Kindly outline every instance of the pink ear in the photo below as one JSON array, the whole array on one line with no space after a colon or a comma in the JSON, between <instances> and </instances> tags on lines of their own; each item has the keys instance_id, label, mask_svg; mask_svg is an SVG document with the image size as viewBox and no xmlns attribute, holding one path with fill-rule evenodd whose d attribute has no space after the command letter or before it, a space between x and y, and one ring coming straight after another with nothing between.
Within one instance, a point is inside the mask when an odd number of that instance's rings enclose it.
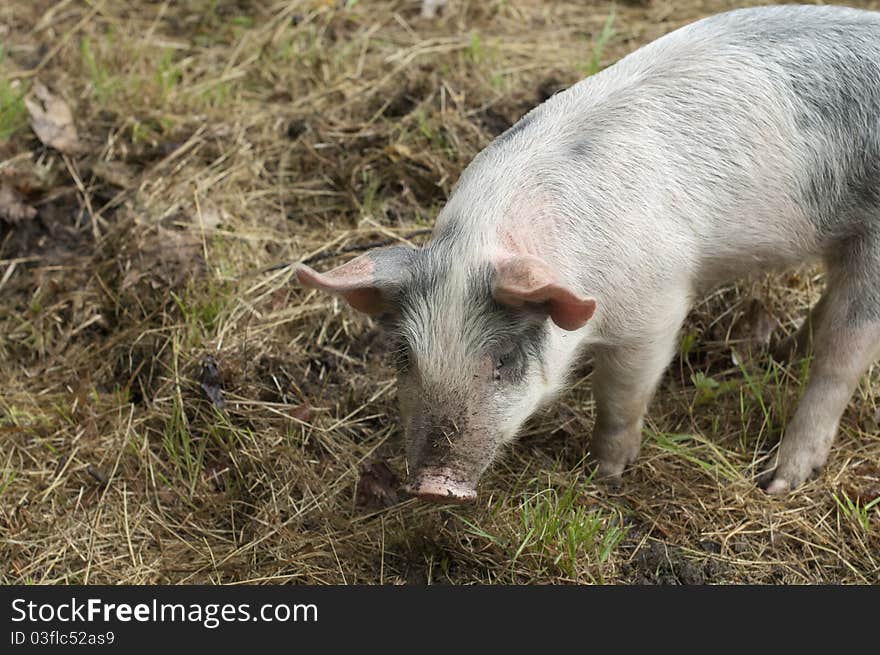
<instances>
[{"instance_id":1,"label":"pink ear","mask_svg":"<svg viewBox=\"0 0 880 655\"><path fill-rule=\"evenodd\" d=\"M319 273L305 264L299 264L295 269L296 277L304 287L321 290L341 296L356 310L372 315L381 313L383 306L383 299L377 284L374 261L366 253L324 274Z\"/></svg>"},{"instance_id":2,"label":"pink ear","mask_svg":"<svg viewBox=\"0 0 880 655\"><path fill-rule=\"evenodd\" d=\"M406 281L410 267L417 251L407 246L391 246L372 250L322 275L303 263L295 268L296 277L302 285L308 288L318 289L341 296L356 310L375 316L388 309L389 293L398 288Z\"/></svg>"},{"instance_id":3,"label":"pink ear","mask_svg":"<svg viewBox=\"0 0 880 655\"><path fill-rule=\"evenodd\" d=\"M493 287L493 295L497 301L508 306L519 307L528 304L543 305L553 322L561 328L571 331L581 328L589 321L595 311L596 303L594 299L582 297L562 284L544 261L535 257L525 256L503 260L496 268L496 275Z\"/></svg>"}]
</instances>

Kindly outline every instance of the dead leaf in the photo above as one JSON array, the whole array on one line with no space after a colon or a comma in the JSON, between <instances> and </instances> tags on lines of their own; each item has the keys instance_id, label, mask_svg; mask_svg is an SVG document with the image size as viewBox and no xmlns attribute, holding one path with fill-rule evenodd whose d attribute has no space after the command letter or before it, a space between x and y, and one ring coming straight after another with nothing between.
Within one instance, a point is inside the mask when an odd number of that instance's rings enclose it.
<instances>
[{"instance_id":1,"label":"dead leaf","mask_svg":"<svg viewBox=\"0 0 880 655\"><path fill-rule=\"evenodd\" d=\"M90 464L87 466L86 473L99 483L99 488L103 488L107 486L109 479L105 473L98 469L94 465Z\"/></svg>"},{"instance_id":2,"label":"dead leaf","mask_svg":"<svg viewBox=\"0 0 880 655\"><path fill-rule=\"evenodd\" d=\"M872 463L863 463L847 471L847 480L842 491L854 502L864 506L880 498L880 466Z\"/></svg>"},{"instance_id":3,"label":"dead leaf","mask_svg":"<svg viewBox=\"0 0 880 655\"><path fill-rule=\"evenodd\" d=\"M42 194L51 189L55 190L60 186L58 181L46 167L36 163L32 157L20 158L14 155L0 169L0 184L6 184L12 187L22 195L28 198L33 198Z\"/></svg>"},{"instance_id":4,"label":"dead leaf","mask_svg":"<svg viewBox=\"0 0 880 655\"><path fill-rule=\"evenodd\" d=\"M53 94L42 84L37 82L32 89L34 97L29 97L24 100L31 119L31 125L38 138L46 145L52 147L65 154L74 154L80 150L77 132L73 120L73 115L68 105L61 99Z\"/></svg>"},{"instance_id":5,"label":"dead leaf","mask_svg":"<svg viewBox=\"0 0 880 655\"><path fill-rule=\"evenodd\" d=\"M222 409L226 403L221 386L220 374L216 358L210 355L203 357L201 364L200 386L211 401L215 408Z\"/></svg>"},{"instance_id":6,"label":"dead leaf","mask_svg":"<svg viewBox=\"0 0 880 655\"><path fill-rule=\"evenodd\" d=\"M400 143L394 143L386 146L385 151L389 156L392 161L396 162L402 159L413 159L414 157L412 150L404 144Z\"/></svg>"},{"instance_id":7,"label":"dead leaf","mask_svg":"<svg viewBox=\"0 0 880 655\"><path fill-rule=\"evenodd\" d=\"M307 403L298 406L292 410L291 415L296 419L303 422L308 422L311 417L311 406Z\"/></svg>"},{"instance_id":8,"label":"dead leaf","mask_svg":"<svg viewBox=\"0 0 880 655\"><path fill-rule=\"evenodd\" d=\"M36 209L25 203L23 198L16 189L9 185L4 183L0 183L0 218L9 223L15 224L23 220L32 220L37 214Z\"/></svg>"},{"instance_id":9,"label":"dead leaf","mask_svg":"<svg viewBox=\"0 0 880 655\"><path fill-rule=\"evenodd\" d=\"M359 470L359 477L356 490L356 504L368 508L379 508L390 507L398 502L398 494L397 489L399 481L396 475L383 460L363 463Z\"/></svg>"}]
</instances>

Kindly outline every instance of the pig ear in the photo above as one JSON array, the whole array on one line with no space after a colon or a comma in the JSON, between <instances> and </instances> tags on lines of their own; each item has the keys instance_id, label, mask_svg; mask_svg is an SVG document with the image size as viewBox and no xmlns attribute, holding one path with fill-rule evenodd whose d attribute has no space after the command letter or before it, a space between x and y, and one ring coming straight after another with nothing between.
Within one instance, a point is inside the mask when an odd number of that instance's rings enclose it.
<instances>
[{"instance_id":1,"label":"pig ear","mask_svg":"<svg viewBox=\"0 0 880 655\"><path fill-rule=\"evenodd\" d=\"M296 265L295 272L298 281L306 288L317 289L340 296L344 299L356 310L375 316L382 314L387 309L389 292L399 285L405 274L409 263L415 251L407 247L400 246L373 250L323 274L304 264Z\"/></svg>"},{"instance_id":2,"label":"pig ear","mask_svg":"<svg viewBox=\"0 0 880 655\"><path fill-rule=\"evenodd\" d=\"M535 257L516 257L502 261L496 268L496 273L493 285L493 296L498 302L513 307L535 305L543 309L560 328L571 331L576 330L584 326L594 313L596 305L595 299L583 297L563 284L544 261Z\"/></svg>"}]
</instances>

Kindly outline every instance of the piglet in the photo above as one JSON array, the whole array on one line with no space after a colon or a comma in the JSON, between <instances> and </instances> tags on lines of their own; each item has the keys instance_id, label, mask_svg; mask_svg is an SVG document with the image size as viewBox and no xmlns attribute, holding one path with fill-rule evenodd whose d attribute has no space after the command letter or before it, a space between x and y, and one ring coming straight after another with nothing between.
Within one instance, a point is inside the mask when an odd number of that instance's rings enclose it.
<instances>
[{"instance_id":1,"label":"piglet","mask_svg":"<svg viewBox=\"0 0 880 655\"><path fill-rule=\"evenodd\" d=\"M826 462L841 416L861 376L880 353L880 13L830 6L778 6L733 11L701 20L664 36L536 107L473 159L438 216L431 241L422 248L392 247L371 251L324 274L300 264L295 271L301 285L339 295L355 309L383 320L397 337L398 384L411 492L425 499L458 502L474 499L479 478L532 413L560 393L574 364L588 348L594 361L593 388L597 411L591 446L601 478L617 479L639 453L644 415L657 385L676 349L679 329L695 299L717 285L751 274L822 259L828 269L827 290L799 331L781 350L814 353L807 385L767 474L766 491L778 495L797 487Z\"/></svg>"}]
</instances>

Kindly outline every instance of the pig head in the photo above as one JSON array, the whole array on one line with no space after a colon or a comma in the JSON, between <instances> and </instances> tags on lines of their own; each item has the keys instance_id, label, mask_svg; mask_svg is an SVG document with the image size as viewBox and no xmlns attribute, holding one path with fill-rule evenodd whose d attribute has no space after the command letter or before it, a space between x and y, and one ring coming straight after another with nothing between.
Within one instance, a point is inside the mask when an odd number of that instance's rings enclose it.
<instances>
[{"instance_id":1,"label":"pig head","mask_svg":"<svg viewBox=\"0 0 880 655\"><path fill-rule=\"evenodd\" d=\"M562 386L567 367L558 363L571 357L559 340L563 333L581 329L593 315L596 303L565 284L547 261L537 257L499 250L480 254L481 248L456 248L455 241L440 237L419 250L401 246L374 250L322 275L302 264L295 271L301 285L331 293L345 299L353 308L379 319L394 335L399 400L406 445L409 492L428 500L463 503L475 498L477 482L504 444L512 440L527 418Z\"/></svg>"}]
</instances>

